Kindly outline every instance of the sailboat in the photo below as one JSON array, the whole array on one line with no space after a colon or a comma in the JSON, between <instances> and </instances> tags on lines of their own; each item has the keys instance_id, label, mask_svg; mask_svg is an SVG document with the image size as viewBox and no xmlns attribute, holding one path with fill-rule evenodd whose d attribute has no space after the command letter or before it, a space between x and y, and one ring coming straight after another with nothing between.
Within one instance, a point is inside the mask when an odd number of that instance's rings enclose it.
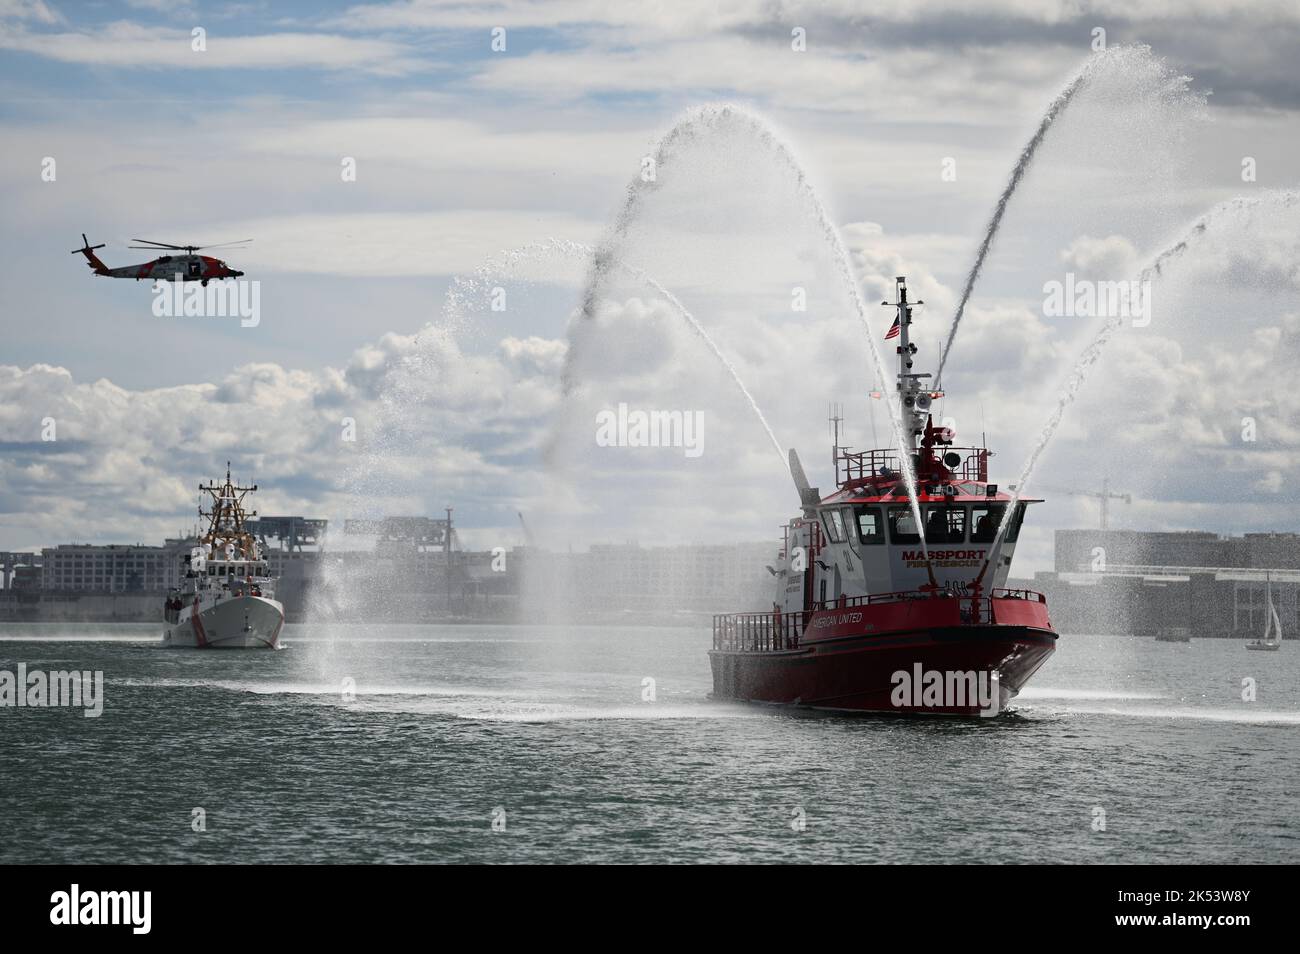
<instances>
[{"instance_id":1,"label":"sailboat","mask_svg":"<svg viewBox=\"0 0 1300 954\"><path fill-rule=\"evenodd\" d=\"M1266 573L1266 628L1262 639L1247 641L1246 650L1280 650L1282 635L1280 620L1271 596L1271 580Z\"/></svg>"}]
</instances>

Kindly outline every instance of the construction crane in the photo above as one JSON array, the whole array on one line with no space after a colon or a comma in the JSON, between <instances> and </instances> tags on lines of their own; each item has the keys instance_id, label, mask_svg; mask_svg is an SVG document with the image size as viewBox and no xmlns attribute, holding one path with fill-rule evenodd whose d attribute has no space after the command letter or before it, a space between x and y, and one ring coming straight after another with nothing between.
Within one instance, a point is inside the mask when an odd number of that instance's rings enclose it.
<instances>
[{"instance_id":1,"label":"construction crane","mask_svg":"<svg viewBox=\"0 0 1300 954\"><path fill-rule=\"evenodd\" d=\"M1089 497L1099 500L1100 504L1100 530L1108 530L1109 504L1110 500L1119 500L1127 504L1132 504L1132 494L1112 493L1109 489L1108 478L1103 477L1101 489L1092 491L1075 488L1049 487L1039 487L1038 489L1047 492Z\"/></svg>"}]
</instances>

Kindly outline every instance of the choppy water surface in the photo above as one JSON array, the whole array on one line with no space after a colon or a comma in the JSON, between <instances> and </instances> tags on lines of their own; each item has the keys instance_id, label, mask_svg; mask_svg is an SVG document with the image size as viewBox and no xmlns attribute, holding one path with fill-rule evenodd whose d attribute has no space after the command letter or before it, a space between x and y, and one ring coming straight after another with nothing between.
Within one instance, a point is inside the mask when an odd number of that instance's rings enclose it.
<instances>
[{"instance_id":1,"label":"choppy water surface","mask_svg":"<svg viewBox=\"0 0 1300 954\"><path fill-rule=\"evenodd\" d=\"M1067 636L1009 713L993 721L799 715L709 701L708 632L698 628L421 626L288 627L282 652L169 650L158 647L153 626L0 626L0 668L104 670L107 696L103 717L87 720L78 709L0 709L0 861L319 862L783 861L794 862L1293 862L1299 859L1300 641L1273 653L1248 653L1237 641L1203 640L1184 645L1118 637ZM206 832L190 829L195 807L206 811ZM1256 701L1241 699L1246 677L1255 680ZM643 700L645 679L654 679L655 701ZM492 831L494 811L506 830Z\"/></svg>"}]
</instances>

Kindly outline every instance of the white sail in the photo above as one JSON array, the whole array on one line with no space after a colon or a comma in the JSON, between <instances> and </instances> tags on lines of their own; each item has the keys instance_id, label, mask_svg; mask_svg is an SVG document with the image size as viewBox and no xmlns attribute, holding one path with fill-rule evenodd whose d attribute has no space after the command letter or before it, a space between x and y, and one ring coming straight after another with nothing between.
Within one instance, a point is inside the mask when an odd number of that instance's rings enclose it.
<instances>
[{"instance_id":1,"label":"white sail","mask_svg":"<svg viewBox=\"0 0 1300 954\"><path fill-rule=\"evenodd\" d=\"M1272 599L1271 590L1271 580L1266 576L1266 597L1265 616L1266 622L1265 631L1262 638L1248 642L1245 648L1255 650L1275 650L1280 648L1282 639L1282 630L1278 613Z\"/></svg>"}]
</instances>

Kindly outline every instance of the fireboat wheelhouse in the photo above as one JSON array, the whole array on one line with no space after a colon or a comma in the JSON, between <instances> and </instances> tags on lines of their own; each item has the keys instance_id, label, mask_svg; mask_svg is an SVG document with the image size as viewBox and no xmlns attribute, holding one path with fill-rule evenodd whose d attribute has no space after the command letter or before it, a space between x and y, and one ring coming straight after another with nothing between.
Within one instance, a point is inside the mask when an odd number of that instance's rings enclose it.
<instances>
[{"instance_id":1,"label":"fireboat wheelhouse","mask_svg":"<svg viewBox=\"0 0 1300 954\"><path fill-rule=\"evenodd\" d=\"M224 484L201 484L199 489L212 497L211 511L199 510L200 516L210 519L207 531L183 561L181 586L169 593L163 610L166 625L163 645L204 648L279 648L279 638L284 622L283 606L274 599L274 581L253 534L245 527L246 516L256 516L256 510L246 514L243 503L247 494L258 489L233 485L228 465Z\"/></svg>"},{"instance_id":2,"label":"fireboat wheelhouse","mask_svg":"<svg viewBox=\"0 0 1300 954\"><path fill-rule=\"evenodd\" d=\"M824 498L808 481L794 449L790 451L790 467L803 512L787 524L773 574L777 591L771 612L715 615L711 656L713 698L838 711L991 715L1001 710L1054 651L1056 640L1042 593L1005 588L1026 505L1040 500L1020 500L1004 522L1013 498L988 481L988 447L955 447L952 430L934 425L930 407L944 393L926 384L929 374L912 372L916 346L910 342L911 306L904 278L899 277L895 307L899 363L897 397L912 456L917 496L913 503L898 449L855 451L839 446L838 415L833 416L836 491Z\"/></svg>"}]
</instances>

